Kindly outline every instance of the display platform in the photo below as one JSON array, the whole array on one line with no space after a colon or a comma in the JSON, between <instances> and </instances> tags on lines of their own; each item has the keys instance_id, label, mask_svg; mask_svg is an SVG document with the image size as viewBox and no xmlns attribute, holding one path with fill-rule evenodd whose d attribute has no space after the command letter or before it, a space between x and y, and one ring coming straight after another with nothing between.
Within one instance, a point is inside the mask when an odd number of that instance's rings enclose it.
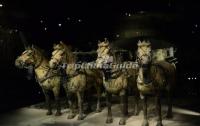
<instances>
[{"instance_id":1,"label":"display platform","mask_svg":"<svg viewBox=\"0 0 200 126\"><path fill-rule=\"evenodd\" d=\"M46 111L46 110L42 108L38 108L33 105L28 107L21 108L17 110L5 113L0 115L0 126L116 126L120 125L118 124L120 117L120 113L119 104L115 104L112 106L113 118L113 123L111 124L105 124L107 111L106 107L103 108L102 112L98 113L92 112L87 115L84 120L79 121L78 119L77 121L77 115L74 119L68 120L67 117L69 109L62 109L62 115L57 117L57 116L52 115L48 116L45 115ZM200 113L182 108L174 106L173 111L174 114L173 119L166 119L166 109L167 109L165 105L163 105L162 109L163 121L163 125L166 126L200 126ZM143 118L143 111L141 110L139 115L137 116L133 116L132 104L131 106L129 103L129 116L127 120L126 126L141 126L141 125ZM151 103L148 108L149 119L150 121L149 122L150 126L155 126L156 124L155 112L154 105L155 104ZM55 110L54 113L55 115Z\"/></svg>"}]
</instances>

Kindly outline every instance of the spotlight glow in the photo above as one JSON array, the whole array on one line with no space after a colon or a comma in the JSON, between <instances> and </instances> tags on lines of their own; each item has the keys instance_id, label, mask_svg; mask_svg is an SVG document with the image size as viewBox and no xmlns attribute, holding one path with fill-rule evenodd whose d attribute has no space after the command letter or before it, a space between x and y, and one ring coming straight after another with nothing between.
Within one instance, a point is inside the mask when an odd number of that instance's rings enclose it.
<instances>
[{"instance_id":1,"label":"spotlight glow","mask_svg":"<svg viewBox=\"0 0 200 126\"><path fill-rule=\"evenodd\" d=\"M57 25L60 27L63 25L60 23Z\"/></svg>"},{"instance_id":2,"label":"spotlight glow","mask_svg":"<svg viewBox=\"0 0 200 126\"><path fill-rule=\"evenodd\" d=\"M184 115L189 115L200 116L200 113L198 112L188 110L180 108L178 108L174 107L173 111L177 113L186 114Z\"/></svg>"}]
</instances>

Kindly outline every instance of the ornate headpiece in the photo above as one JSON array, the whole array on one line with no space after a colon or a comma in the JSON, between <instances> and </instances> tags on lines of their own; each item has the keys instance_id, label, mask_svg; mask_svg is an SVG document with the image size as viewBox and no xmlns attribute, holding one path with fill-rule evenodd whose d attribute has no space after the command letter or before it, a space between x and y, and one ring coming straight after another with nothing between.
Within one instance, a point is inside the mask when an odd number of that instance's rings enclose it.
<instances>
[{"instance_id":1,"label":"ornate headpiece","mask_svg":"<svg viewBox=\"0 0 200 126\"><path fill-rule=\"evenodd\" d=\"M139 40L137 44L139 46L148 46L152 44L148 41L144 41L146 40L141 41Z\"/></svg>"},{"instance_id":2,"label":"ornate headpiece","mask_svg":"<svg viewBox=\"0 0 200 126\"><path fill-rule=\"evenodd\" d=\"M55 49L53 50L59 50L64 49L63 42L61 40L59 44L54 44L53 48Z\"/></svg>"},{"instance_id":3,"label":"ornate headpiece","mask_svg":"<svg viewBox=\"0 0 200 126\"><path fill-rule=\"evenodd\" d=\"M98 46L101 47L109 46L109 42L106 37L105 40L103 41L104 42L98 41Z\"/></svg>"}]
</instances>

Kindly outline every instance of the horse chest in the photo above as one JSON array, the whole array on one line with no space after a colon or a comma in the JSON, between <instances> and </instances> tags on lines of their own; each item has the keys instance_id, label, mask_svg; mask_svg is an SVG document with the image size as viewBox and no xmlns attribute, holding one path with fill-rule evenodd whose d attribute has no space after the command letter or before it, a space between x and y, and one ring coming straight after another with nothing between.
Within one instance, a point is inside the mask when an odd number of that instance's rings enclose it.
<instances>
[{"instance_id":1,"label":"horse chest","mask_svg":"<svg viewBox=\"0 0 200 126\"><path fill-rule=\"evenodd\" d=\"M50 78L41 83L40 85L42 88L50 90L51 89L57 87L55 88L59 88L60 84L60 77L59 76L55 76L55 77Z\"/></svg>"},{"instance_id":2,"label":"horse chest","mask_svg":"<svg viewBox=\"0 0 200 126\"><path fill-rule=\"evenodd\" d=\"M119 78L107 80L103 82L105 83L103 83L105 88L108 92L115 93L117 93L121 90L127 88L127 80L125 78L119 77Z\"/></svg>"}]
</instances>

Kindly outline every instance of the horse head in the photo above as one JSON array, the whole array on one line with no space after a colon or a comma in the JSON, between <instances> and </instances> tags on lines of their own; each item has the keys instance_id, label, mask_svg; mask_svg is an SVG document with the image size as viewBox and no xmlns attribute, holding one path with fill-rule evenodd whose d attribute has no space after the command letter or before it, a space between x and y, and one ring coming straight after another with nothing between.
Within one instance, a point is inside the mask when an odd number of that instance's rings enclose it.
<instances>
[{"instance_id":1,"label":"horse head","mask_svg":"<svg viewBox=\"0 0 200 126\"><path fill-rule=\"evenodd\" d=\"M105 41L101 41L103 42L99 41L98 43L97 56L96 65L97 63L97 68L103 65L104 64L113 62L113 57L111 55L111 48L108 40L105 38Z\"/></svg>"},{"instance_id":2,"label":"horse head","mask_svg":"<svg viewBox=\"0 0 200 126\"><path fill-rule=\"evenodd\" d=\"M37 67L37 65L42 61L38 61L41 60L41 56L40 52L41 53L36 47L32 45L31 47L27 47L24 52L21 52L23 53L19 56L18 57L15 61L15 66L19 68L29 68L31 66Z\"/></svg>"},{"instance_id":3,"label":"horse head","mask_svg":"<svg viewBox=\"0 0 200 126\"><path fill-rule=\"evenodd\" d=\"M137 55L137 59L140 66L144 66L150 64L152 61L151 45L152 44L148 41L140 41L140 39L138 43L137 46L138 44Z\"/></svg>"},{"instance_id":4,"label":"horse head","mask_svg":"<svg viewBox=\"0 0 200 126\"><path fill-rule=\"evenodd\" d=\"M73 52L72 54L71 48L72 47L68 46L62 42L61 42L57 44L54 44L53 49L54 49L52 53L51 60L50 59L49 64L50 68L54 68L54 69L58 67L58 66L63 64L65 63L69 63L73 61L74 61Z\"/></svg>"}]
</instances>

